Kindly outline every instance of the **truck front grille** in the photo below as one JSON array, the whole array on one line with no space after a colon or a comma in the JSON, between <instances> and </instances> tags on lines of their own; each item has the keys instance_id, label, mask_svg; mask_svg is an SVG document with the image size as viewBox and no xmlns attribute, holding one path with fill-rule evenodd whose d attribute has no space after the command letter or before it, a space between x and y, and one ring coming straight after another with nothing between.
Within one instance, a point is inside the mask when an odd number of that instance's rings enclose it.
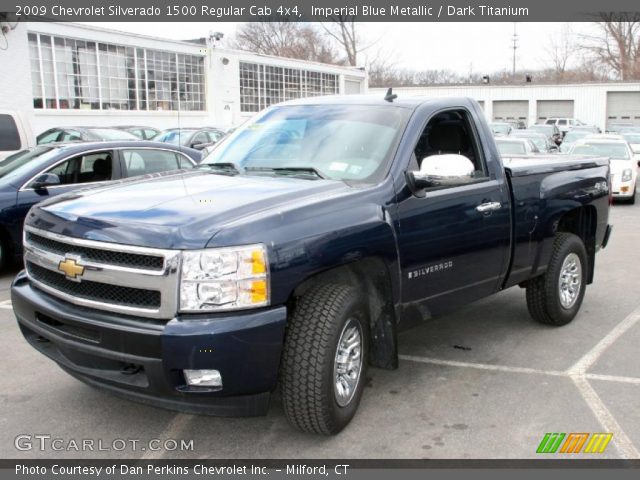
<instances>
[{"instance_id":1,"label":"truck front grille","mask_svg":"<svg viewBox=\"0 0 640 480\"><path fill-rule=\"evenodd\" d=\"M35 287L66 302L80 306L133 316L163 320L174 318L178 309L178 292L180 277L181 252L177 250L153 248L90 240L63 235L25 225L24 237L25 265L28 276Z\"/></svg>"},{"instance_id":2,"label":"truck front grille","mask_svg":"<svg viewBox=\"0 0 640 480\"><path fill-rule=\"evenodd\" d=\"M69 295L91 301L137 308L154 309L160 308L161 302L161 296L159 291L150 290L128 287L121 287L98 282L90 281L75 282L67 279L63 275L39 266L28 261L26 265L29 276L48 287Z\"/></svg>"},{"instance_id":3,"label":"truck front grille","mask_svg":"<svg viewBox=\"0 0 640 480\"><path fill-rule=\"evenodd\" d=\"M33 246L49 252L56 253L61 255L72 254L79 255L88 260L110 265L152 270L162 270L164 263L164 258L160 256L137 254L85 247L77 245L65 243L30 232L26 232L26 240Z\"/></svg>"}]
</instances>

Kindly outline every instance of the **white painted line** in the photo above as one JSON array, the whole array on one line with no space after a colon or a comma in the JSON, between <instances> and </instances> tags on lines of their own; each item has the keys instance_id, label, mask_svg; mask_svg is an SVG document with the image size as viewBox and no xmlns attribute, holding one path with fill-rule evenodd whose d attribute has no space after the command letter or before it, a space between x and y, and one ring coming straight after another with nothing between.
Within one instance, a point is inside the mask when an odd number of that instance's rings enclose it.
<instances>
[{"instance_id":1,"label":"white painted line","mask_svg":"<svg viewBox=\"0 0 640 480\"><path fill-rule=\"evenodd\" d=\"M613 433L613 441L619 451L622 458L629 459L640 459L640 454L624 431L604 404L598 395L583 375L576 375L571 377L585 401L592 411L603 428L603 432Z\"/></svg>"},{"instance_id":2,"label":"white painted line","mask_svg":"<svg viewBox=\"0 0 640 480\"><path fill-rule=\"evenodd\" d=\"M597 374L592 374L590 373L585 375L585 378L589 380L596 380L616 382L627 383L632 384L636 384L640 385L640 378L632 377L627 377L611 375Z\"/></svg>"},{"instance_id":3,"label":"white painted line","mask_svg":"<svg viewBox=\"0 0 640 480\"><path fill-rule=\"evenodd\" d=\"M8 300L0 302L0 309L12 309L12 307L11 300Z\"/></svg>"},{"instance_id":4,"label":"white painted line","mask_svg":"<svg viewBox=\"0 0 640 480\"><path fill-rule=\"evenodd\" d=\"M403 360L429 364L467 368L471 368L476 369L492 371L500 371L512 373L517 373L538 374L556 376L567 376L567 372L555 371L548 371L524 367L514 367L498 365L475 363L463 362L437 359L433 358L408 355L399 355L399 358Z\"/></svg>"},{"instance_id":5,"label":"white painted line","mask_svg":"<svg viewBox=\"0 0 640 480\"><path fill-rule=\"evenodd\" d=\"M184 414L178 413L169 423L159 437L162 440L166 440L170 439L178 441L188 426L193 416ZM140 459L146 460L163 458L165 454L169 453L173 454L174 452L164 450L164 449L158 450L147 450ZM159 447L159 444L154 447Z\"/></svg>"},{"instance_id":6,"label":"white painted line","mask_svg":"<svg viewBox=\"0 0 640 480\"><path fill-rule=\"evenodd\" d=\"M571 367L566 371L571 375L581 374L584 375L591 366L593 366L600 356L619 338L636 324L640 319L640 307L638 307L621 322L608 334L602 339L586 354Z\"/></svg>"}]
</instances>

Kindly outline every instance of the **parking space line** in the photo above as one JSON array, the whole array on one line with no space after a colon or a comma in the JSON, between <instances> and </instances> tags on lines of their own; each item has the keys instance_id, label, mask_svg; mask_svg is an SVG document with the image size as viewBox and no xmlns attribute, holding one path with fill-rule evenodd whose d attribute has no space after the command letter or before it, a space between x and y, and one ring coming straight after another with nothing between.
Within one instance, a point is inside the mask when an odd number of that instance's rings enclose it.
<instances>
[{"instance_id":1,"label":"parking space line","mask_svg":"<svg viewBox=\"0 0 640 480\"><path fill-rule=\"evenodd\" d=\"M578 389L580 393L602 427L604 432L608 432L613 434L613 441L623 458L628 459L640 459L640 454L624 431L587 380L584 375L572 375L571 378Z\"/></svg>"},{"instance_id":2,"label":"parking space line","mask_svg":"<svg viewBox=\"0 0 640 480\"><path fill-rule=\"evenodd\" d=\"M600 356L619 338L636 324L640 319L640 307L638 307L621 322L608 334L603 338L588 352L571 367L567 370L569 374L580 374L584 375L590 367L594 365Z\"/></svg>"},{"instance_id":3,"label":"parking space line","mask_svg":"<svg viewBox=\"0 0 640 480\"><path fill-rule=\"evenodd\" d=\"M585 378L592 380L598 380L616 382L635 384L640 385L640 378L632 377L627 377L610 375L598 374L594 374L590 373L585 375Z\"/></svg>"},{"instance_id":4,"label":"parking space line","mask_svg":"<svg viewBox=\"0 0 640 480\"><path fill-rule=\"evenodd\" d=\"M567 376L567 372L555 371L548 371L524 367L512 367L508 366L465 362L438 359L434 358L409 355L399 355L400 359L414 362L456 367L495 371L500 371L512 373L518 373L537 374L557 376Z\"/></svg>"},{"instance_id":5,"label":"parking space line","mask_svg":"<svg viewBox=\"0 0 640 480\"><path fill-rule=\"evenodd\" d=\"M11 309L12 307L11 300L8 300L4 301L0 301L0 309Z\"/></svg>"}]
</instances>

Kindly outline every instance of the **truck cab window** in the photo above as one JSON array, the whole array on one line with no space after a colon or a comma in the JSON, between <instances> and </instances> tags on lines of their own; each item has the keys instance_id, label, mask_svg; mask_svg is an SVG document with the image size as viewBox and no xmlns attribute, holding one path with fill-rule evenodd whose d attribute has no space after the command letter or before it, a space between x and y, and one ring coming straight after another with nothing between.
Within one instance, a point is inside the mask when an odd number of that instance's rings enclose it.
<instances>
[{"instance_id":1,"label":"truck cab window","mask_svg":"<svg viewBox=\"0 0 640 480\"><path fill-rule=\"evenodd\" d=\"M478 178L487 177L487 172L479 146L469 118L469 113L464 110L453 110L439 113L430 120L423 131L414 150L415 157L419 166L424 158L434 155L457 154L467 157L474 165L474 177Z\"/></svg>"}]
</instances>

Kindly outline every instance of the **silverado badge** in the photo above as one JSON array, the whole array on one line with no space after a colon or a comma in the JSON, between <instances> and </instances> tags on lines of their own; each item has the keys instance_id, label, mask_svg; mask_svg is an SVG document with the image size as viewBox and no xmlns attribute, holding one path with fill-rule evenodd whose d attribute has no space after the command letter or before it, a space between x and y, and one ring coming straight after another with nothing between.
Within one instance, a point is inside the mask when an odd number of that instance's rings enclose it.
<instances>
[{"instance_id":1,"label":"silverado badge","mask_svg":"<svg viewBox=\"0 0 640 480\"><path fill-rule=\"evenodd\" d=\"M85 271L85 267L78 264L75 258L66 258L58 263L58 270L64 273L67 279L75 281L80 282L81 278Z\"/></svg>"}]
</instances>

